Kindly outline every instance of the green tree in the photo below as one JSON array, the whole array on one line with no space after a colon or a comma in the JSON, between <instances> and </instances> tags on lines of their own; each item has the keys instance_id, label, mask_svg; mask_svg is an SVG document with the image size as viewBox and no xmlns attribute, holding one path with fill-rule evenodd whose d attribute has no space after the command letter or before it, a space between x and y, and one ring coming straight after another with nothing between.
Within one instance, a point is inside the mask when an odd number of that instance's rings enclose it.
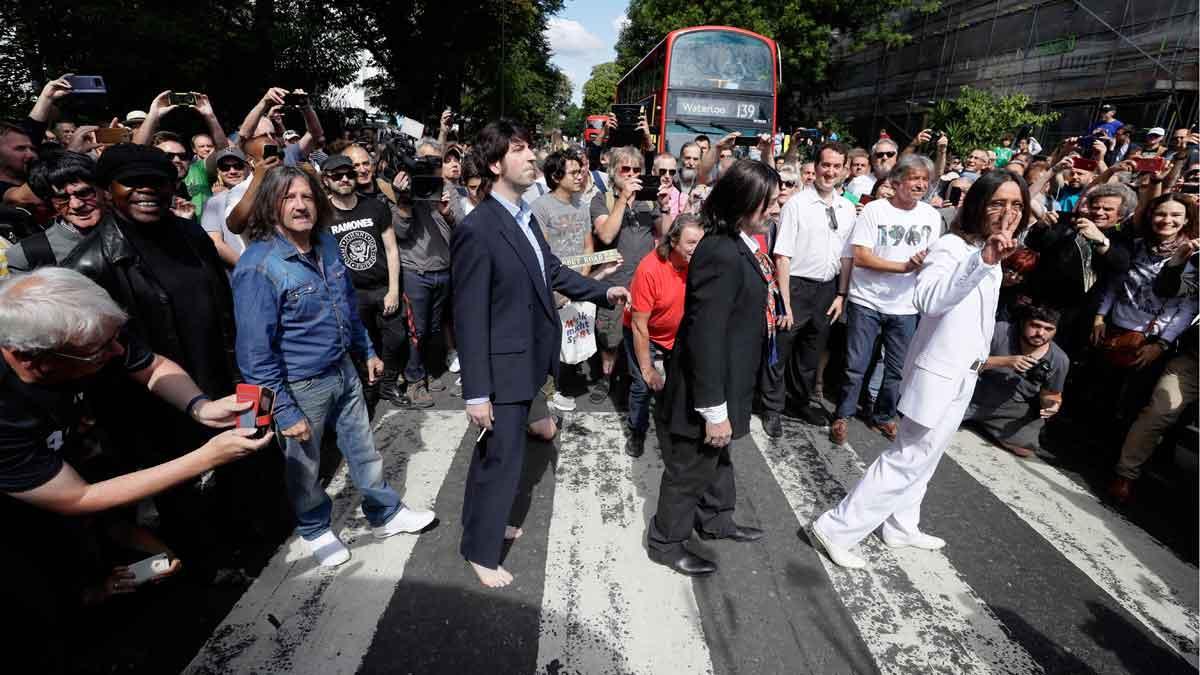
<instances>
[{"instance_id":1,"label":"green tree","mask_svg":"<svg viewBox=\"0 0 1200 675\"><path fill-rule=\"evenodd\" d=\"M616 62L607 62L596 65L592 69L589 78L583 88L583 95L582 108L586 115L602 114L608 112L615 96L616 86L624 71Z\"/></svg>"},{"instance_id":2,"label":"green tree","mask_svg":"<svg viewBox=\"0 0 1200 675\"><path fill-rule=\"evenodd\" d=\"M738 0L694 0L687 2L672 0L631 0L626 14L629 21L622 30L617 46L619 73L627 72L670 31L696 25L727 25L748 29L776 40L782 48L783 85L780 102L781 119L799 120L802 106L828 87L834 76L831 66L834 58L834 47L855 50L868 47L895 48L911 41L911 36L899 30L898 12L909 11L931 13L940 6L939 0L835 0L823 2L799 2L795 0L760 0L753 2Z\"/></svg>"},{"instance_id":3,"label":"green tree","mask_svg":"<svg viewBox=\"0 0 1200 675\"><path fill-rule=\"evenodd\" d=\"M1059 112L1037 113L1031 109L1031 100L1027 95L1019 93L1001 96L985 90L962 86L956 99L938 101L929 114L929 127L945 132L949 139L950 151L962 157L973 148L991 148L999 146L1001 138L1005 133L1015 133L1022 127L1027 126L1035 128L1058 119Z\"/></svg>"},{"instance_id":4,"label":"green tree","mask_svg":"<svg viewBox=\"0 0 1200 675\"><path fill-rule=\"evenodd\" d=\"M562 126L563 135L581 139L583 133L586 115L582 107L572 102L568 106L564 115L564 120Z\"/></svg>"}]
</instances>

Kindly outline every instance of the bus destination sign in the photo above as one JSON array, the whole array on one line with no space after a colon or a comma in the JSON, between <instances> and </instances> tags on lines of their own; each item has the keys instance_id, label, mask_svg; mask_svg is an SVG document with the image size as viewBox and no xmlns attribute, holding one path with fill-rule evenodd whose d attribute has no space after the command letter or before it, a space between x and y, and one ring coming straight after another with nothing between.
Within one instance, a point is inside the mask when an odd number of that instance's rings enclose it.
<instances>
[{"instance_id":1,"label":"bus destination sign","mask_svg":"<svg viewBox=\"0 0 1200 675\"><path fill-rule=\"evenodd\" d=\"M769 111L757 102L744 100L691 96L677 96L675 100L674 112L677 116L690 117L718 118L744 120L762 124L766 124Z\"/></svg>"}]
</instances>

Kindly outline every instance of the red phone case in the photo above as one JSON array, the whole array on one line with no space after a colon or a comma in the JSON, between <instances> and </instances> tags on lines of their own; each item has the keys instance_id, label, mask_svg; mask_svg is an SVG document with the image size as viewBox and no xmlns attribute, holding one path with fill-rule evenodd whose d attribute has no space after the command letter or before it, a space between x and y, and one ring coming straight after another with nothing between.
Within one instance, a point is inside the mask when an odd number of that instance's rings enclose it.
<instances>
[{"instance_id":1,"label":"red phone case","mask_svg":"<svg viewBox=\"0 0 1200 675\"><path fill-rule=\"evenodd\" d=\"M1094 160L1081 157L1072 157L1072 164L1073 168L1089 171L1095 171L1098 167L1098 163Z\"/></svg>"},{"instance_id":2,"label":"red phone case","mask_svg":"<svg viewBox=\"0 0 1200 675\"><path fill-rule=\"evenodd\" d=\"M244 403L248 402L252 403L251 407L238 414L238 428L257 428L258 407L258 403L261 396L260 386L242 383L237 385L236 390L236 399L238 403Z\"/></svg>"}]
</instances>

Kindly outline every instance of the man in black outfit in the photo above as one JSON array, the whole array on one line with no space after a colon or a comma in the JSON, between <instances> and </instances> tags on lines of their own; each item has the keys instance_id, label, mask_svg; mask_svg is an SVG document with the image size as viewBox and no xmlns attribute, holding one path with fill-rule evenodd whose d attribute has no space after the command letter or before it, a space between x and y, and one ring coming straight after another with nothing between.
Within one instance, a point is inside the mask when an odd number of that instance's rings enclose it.
<instances>
[{"instance_id":1,"label":"man in black outfit","mask_svg":"<svg viewBox=\"0 0 1200 675\"><path fill-rule=\"evenodd\" d=\"M774 333L766 328L767 321L775 322L774 307L768 320L767 305L773 272L769 259L750 235L761 230L767 219L778 215L778 173L758 161L743 160L733 165L719 180L705 204L701 219L708 233L696 249L689 267L684 312L669 369L658 420L666 429L662 453L664 468L656 513L649 525L648 546L650 559L688 576L716 572L716 564L690 552L683 546L695 528L703 539L727 538L744 543L762 538L762 530L737 524L733 518L736 496L729 446L731 440L748 434L754 386L764 348Z\"/></svg>"},{"instance_id":2,"label":"man in black outfit","mask_svg":"<svg viewBox=\"0 0 1200 675\"><path fill-rule=\"evenodd\" d=\"M358 197L356 186L354 162L346 154L337 154L328 158L322 168L322 175L333 206L334 221L329 229L337 242L342 261L350 272L358 302L358 312L372 342L385 364L381 383L367 385L367 378L362 377L368 408L372 416L377 402L380 397L402 406L409 403L398 385L407 334L401 300L401 263L390 211L381 200ZM364 368L360 365L360 376L365 375Z\"/></svg>"}]
</instances>

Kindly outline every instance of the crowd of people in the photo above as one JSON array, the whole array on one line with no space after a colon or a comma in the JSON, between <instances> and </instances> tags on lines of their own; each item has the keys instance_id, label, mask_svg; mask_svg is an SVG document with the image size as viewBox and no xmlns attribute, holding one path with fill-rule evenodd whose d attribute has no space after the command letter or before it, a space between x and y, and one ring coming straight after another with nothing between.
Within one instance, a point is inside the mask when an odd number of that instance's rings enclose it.
<instances>
[{"instance_id":1,"label":"crowd of people","mask_svg":"<svg viewBox=\"0 0 1200 675\"><path fill-rule=\"evenodd\" d=\"M924 448L916 459L886 463L814 527L814 537L839 565L862 566L849 548L881 524L888 543L938 549L945 542L917 530L920 495L960 418L1007 451L1026 458L1042 449L1058 420L1074 418L1124 437L1108 495L1124 504L1161 438L1197 398L1197 187L1200 175L1196 129L1137 131L1107 106L1095 127L1048 150L1022 132L953 158L946 133L923 129L904 147L883 133L869 149L824 142L694 138L673 153L658 153L644 118L628 146L614 115L603 133L584 146L536 144L524 128L504 120L487 125L472 142L454 138L452 114L443 113L436 137L328 138L304 91L270 88L229 134L202 93L179 105L170 91L105 127L74 123L58 110L72 86L62 77L47 84L25 120L0 122L2 421L0 492L27 552L5 557L5 567L26 582L3 592L37 619L26 626L44 642L76 608L144 588L129 564L151 554L167 554L156 584L180 571L217 580L239 566L239 550L264 532L275 502L284 504L317 563L336 567L352 556L331 526L332 502L320 483L321 453L334 436L376 537L422 532L436 517L391 487L369 424L379 401L410 410L431 407L445 371L458 377L468 417L480 428L464 498L462 554L487 587L512 583L500 560L504 543L523 534L511 517L527 436L551 440L578 396L628 403L626 454L642 456L654 413L665 467L657 510L648 532L650 558L685 574L711 574L717 567L683 547L691 533L752 542L764 532L733 521L735 487L729 447L758 413L767 436L782 437L784 416L827 429L832 443L845 444L854 416L900 447ZM264 434L238 426L240 382L274 391L273 424ZM596 352L590 360L560 358L561 313L592 320ZM186 138L161 126L181 106L206 130ZM949 325L977 336L984 354L946 338ZM878 503L898 480L912 496L905 505ZM603 263L566 264L610 250ZM302 120L303 132L284 128L287 118Z\"/></svg>"}]
</instances>

